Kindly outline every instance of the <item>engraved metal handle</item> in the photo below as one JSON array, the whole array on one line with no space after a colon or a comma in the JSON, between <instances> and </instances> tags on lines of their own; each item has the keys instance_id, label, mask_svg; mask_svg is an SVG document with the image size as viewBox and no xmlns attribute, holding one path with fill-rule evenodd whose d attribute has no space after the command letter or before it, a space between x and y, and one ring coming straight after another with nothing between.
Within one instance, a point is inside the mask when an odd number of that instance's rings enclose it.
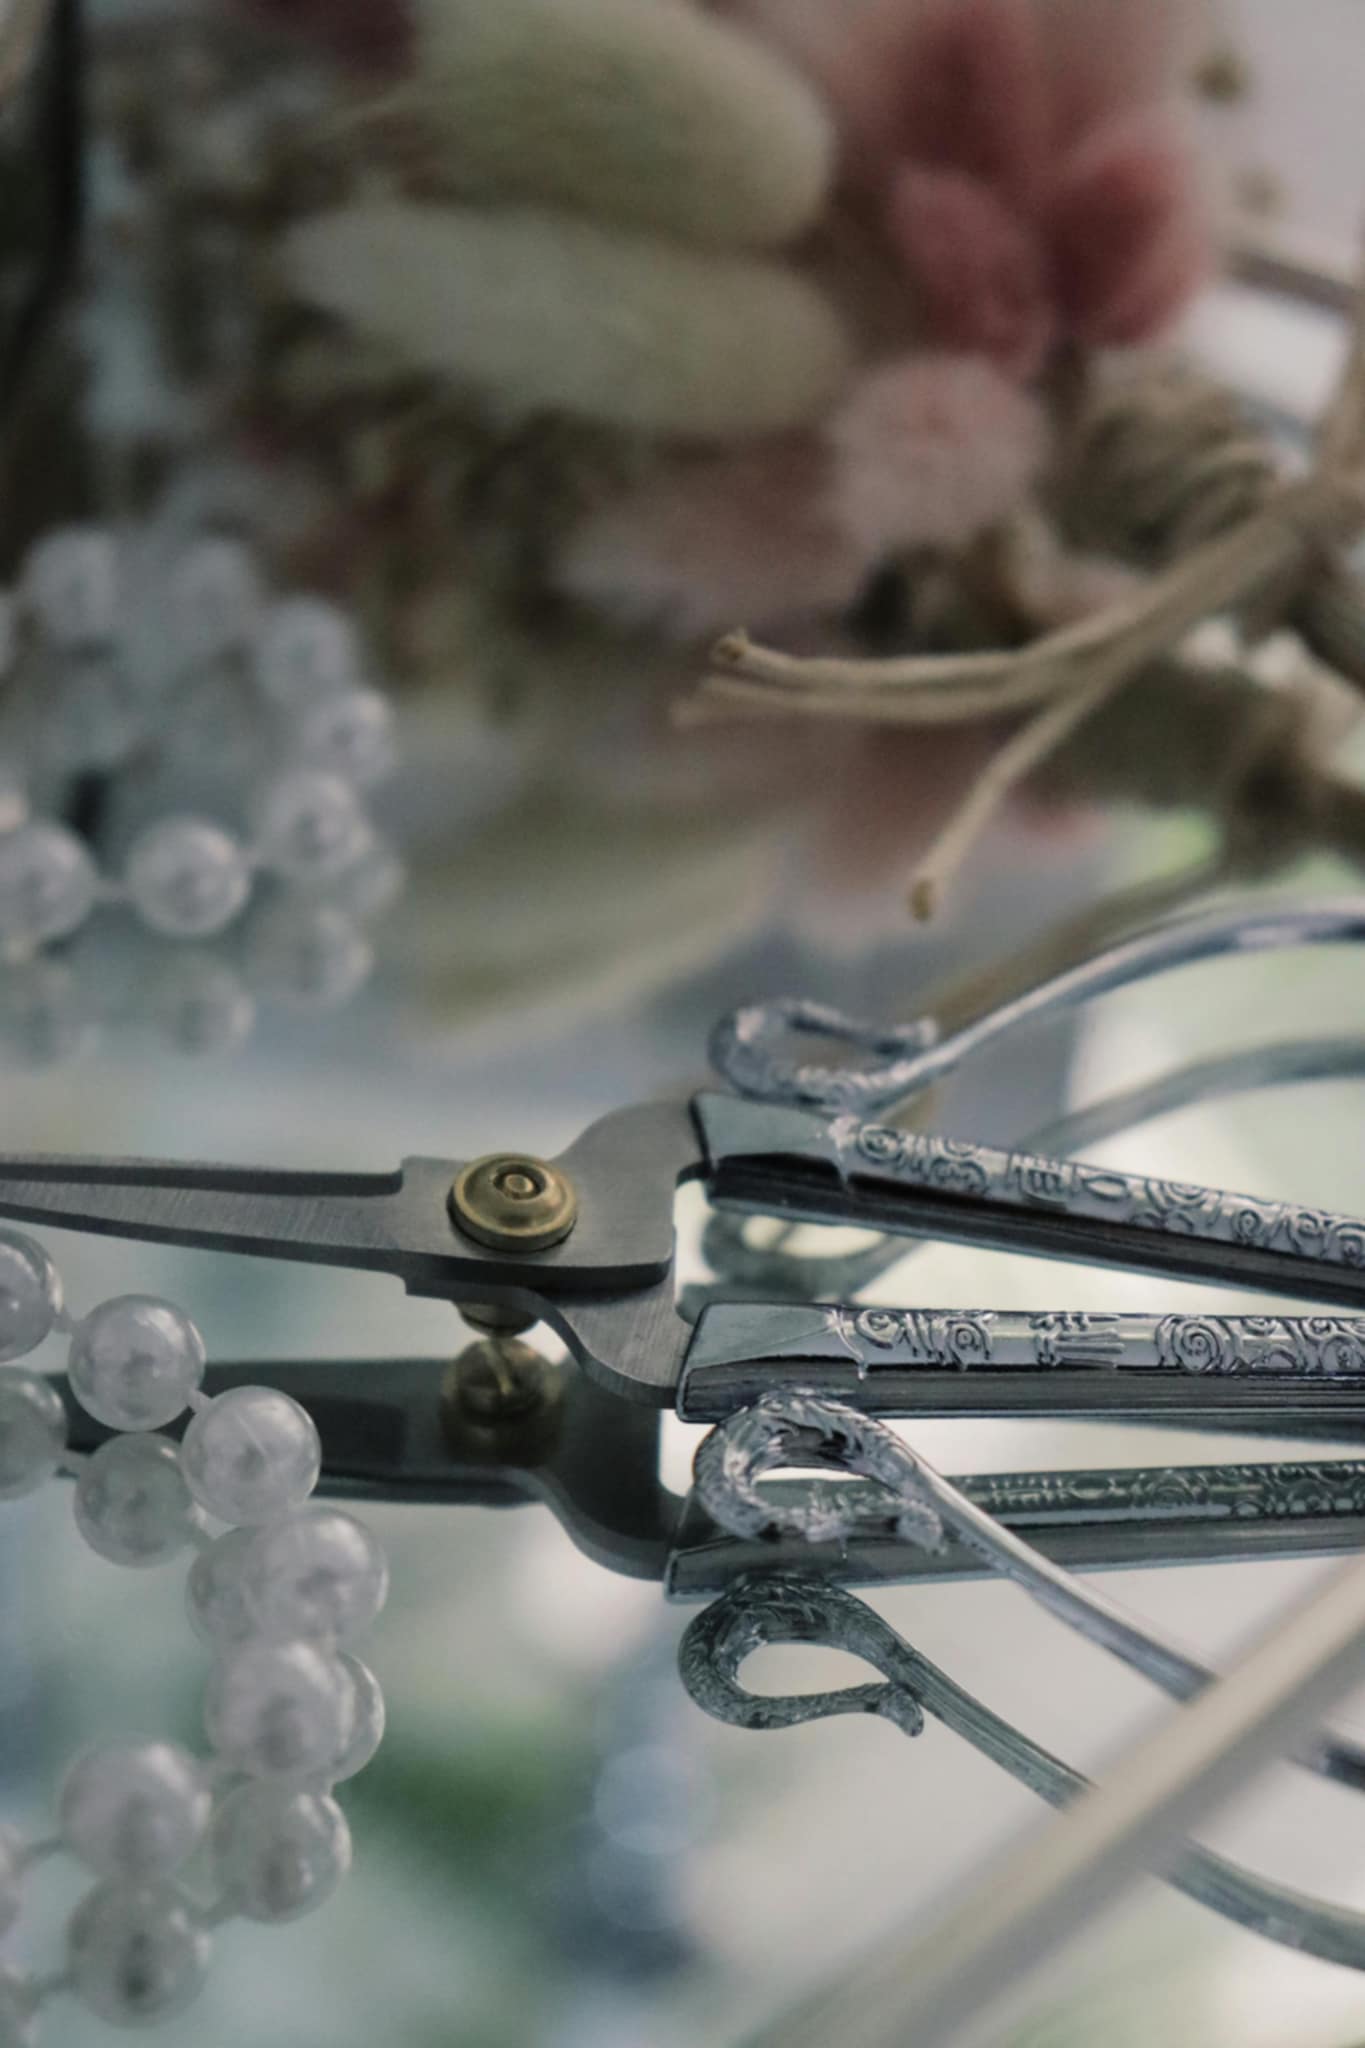
<instances>
[{"instance_id":1,"label":"engraved metal handle","mask_svg":"<svg viewBox=\"0 0 1365 2048\"><path fill-rule=\"evenodd\" d=\"M825 1120L801 1111L706 1095L694 1106L708 1153L712 1196L717 1202L810 1221L829 1221L1216 1280L1224 1284L1279 1289L1336 1301L1365 1302L1365 1220L1331 1212L1019 1151L1008 1151L841 1118Z\"/></svg>"},{"instance_id":2,"label":"engraved metal handle","mask_svg":"<svg viewBox=\"0 0 1365 2048\"><path fill-rule=\"evenodd\" d=\"M1365 1426L1365 1316L1142 1315L1093 1312L1018 1312L848 1305L720 1303L704 1310L688 1350L677 1403L685 1420L717 1420L782 1383L854 1403L864 1413L884 1416L1085 1414L1203 1424L1211 1420L1247 1424L1267 1420L1326 1423L1352 1435Z\"/></svg>"}]
</instances>

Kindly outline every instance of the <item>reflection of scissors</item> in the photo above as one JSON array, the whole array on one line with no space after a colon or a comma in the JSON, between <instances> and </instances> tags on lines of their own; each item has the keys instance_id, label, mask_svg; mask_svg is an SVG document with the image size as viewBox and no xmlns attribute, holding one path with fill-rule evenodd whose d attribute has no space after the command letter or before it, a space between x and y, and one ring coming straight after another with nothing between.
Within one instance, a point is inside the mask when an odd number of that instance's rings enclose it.
<instances>
[{"instance_id":1,"label":"reflection of scissors","mask_svg":"<svg viewBox=\"0 0 1365 2048\"><path fill-rule=\"evenodd\" d=\"M707 1094L626 1109L599 1120L555 1163L516 1153L470 1163L418 1157L391 1174L322 1174L185 1164L11 1157L0 1162L0 1214L65 1228L388 1273L417 1295L449 1299L495 1338L457 1361L394 1360L223 1369L218 1381L263 1377L297 1392L318 1418L332 1490L409 1499L549 1502L580 1544L605 1564L700 1593L744 1568L747 1554L658 1485L657 1411L710 1422L785 1386L842 1399L875 1416L1072 1416L1351 1437L1365 1428L1365 1316L1145 1316L713 1301L692 1328L675 1308L673 1206L679 1182L701 1178L715 1204L787 1219L832 1223L1178 1274L1365 1310L1365 1222L1320 1211L925 1136L784 1104ZM1170 1475L1031 1476L975 1482L996 1513L1072 1564L1342 1548L1365 1537L1365 1473L1355 1464L1322 1463L1288 1483L1276 1467ZM1163 963L1259 945L1356 939L1365 929L1360 902L1296 911L1241 910L1160 927L1009 1006L1017 1018ZM949 1568L880 1536L844 1561L841 1577L883 1579ZM511 1338L542 1320L565 1342L570 1362L557 1368ZM995 1017L968 1028L974 1044L1001 1028ZM76 1418L78 1444L95 1427Z\"/></svg>"}]
</instances>

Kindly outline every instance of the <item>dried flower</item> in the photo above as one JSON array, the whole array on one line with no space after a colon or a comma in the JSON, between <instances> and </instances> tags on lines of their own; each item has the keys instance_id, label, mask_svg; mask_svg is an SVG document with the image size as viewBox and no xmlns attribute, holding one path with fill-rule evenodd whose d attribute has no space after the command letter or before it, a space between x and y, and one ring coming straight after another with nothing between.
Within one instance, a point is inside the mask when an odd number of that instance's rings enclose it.
<instances>
[{"instance_id":1,"label":"dried flower","mask_svg":"<svg viewBox=\"0 0 1365 2048\"><path fill-rule=\"evenodd\" d=\"M674 0L434 0L420 0L414 75L385 105L386 116L415 122L426 136L425 169L455 196L498 203L523 200L570 208L712 244L761 247L786 242L807 228L825 204L834 169L835 145L830 114L801 73L756 38Z\"/></svg>"},{"instance_id":2,"label":"dried flower","mask_svg":"<svg viewBox=\"0 0 1365 2048\"><path fill-rule=\"evenodd\" d=\"M713 254L569 217L512 208L494 211L373 200L315 218L287 232L280 246L281 269L297 297L385 345L409 368L440 374L473 391L503 419L549 411L652 431L716 437L779 430L818 417L847 379L848 347L841 320L825 297L791 270L755 257Z\"/></svg>"},{"instance_id":3,"label":"dried flower","mask_svg":"<svg viewBox=\"0 0 1365 2048\"><path fill-rule=\"evenodd\" d=\"M957 549L1007 518L1023 502L1043 463L1048 438L1041 409L981 358L924 353L867 374L824 426L724 456L676 461L648 483L590 517L568 546L558 575L562 587L631 626L647 625L684 640L737 624L783 625L848 609L882 560L909 548Z\"/></svg>"},{"instance_id":4,"label":"dried flower","mask_svg":"<svg viewBox=\"0 0 1365 2048\"><path fill-rule=\"evenodd\" d=\"M1207 272L1209 240L1195 163L1176 108L1177 58L1185 12L1174 0L877 0L821 15L802 0L721 0L725 10L775 38L825 86L841 128L847 184L879 220L914 286L928 335L946 347L983 351L1016 376L1032 376L1063 338L1091 346L1127 346L1153 339L1178 313Z\"/></svg>"}]
</instances>

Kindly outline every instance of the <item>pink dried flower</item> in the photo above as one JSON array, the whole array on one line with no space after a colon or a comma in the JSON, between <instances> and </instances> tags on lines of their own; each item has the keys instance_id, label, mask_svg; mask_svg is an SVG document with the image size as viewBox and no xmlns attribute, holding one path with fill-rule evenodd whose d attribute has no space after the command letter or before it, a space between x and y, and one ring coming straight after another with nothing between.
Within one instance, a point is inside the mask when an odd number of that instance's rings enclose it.
<instances>
[{"instance_id":1,"label":"pink dried flower","mask_svg":"<svg viewBox=\"0 0 1365 2048\"><path fill-rule=\"evenodd\" d=\"M1176 315L1207 273L1210 242L1196 167L1176 107L1177 61L1188 11L1178 0L865 0L863 5L815 14L805 0L718 0L724 9L778 42L824 85L841 126L846 183L882 222L915 287L926 329L935 342L985 353L1017 377L1036 374L1054 343L1067 337L1092 346L1129 345L1153 339Z\"/></svg>"},{"instance_id":2,"label":"pink dried flower","mask_svg":"<svg viewBox=\"0 0 1365 2048\"><path fill-rule=\"evenodd\" d=\"M869 374L826 431L835 460L832 500L837 527L855 541L869 561L917 546L958 549L1017 510L1039 474L1048 444L1042 409L980 357L926 353Z\"/></svg>"},{"instance_id":3,"label":"pink dried flower","mask_svg":"<svg viewBox=\"0 0 1365 2048\"><path fill-rule=\"evenodd\" d=\"M865 571L865 555L838 531L829 507L830 456L813 434L801 434L704 459L680 459L645 486L624 496L588 520L571 542L556 578L563 589L629 626L652 628L680 641L699 638L745 622L755 627L846 608L856 596Z\"/></svg>"},{"instance_id":4,"label":"pink dried flower","mask_svg":"<svg viewBox=\"0 0 1365 2048\"><path fill-rule=\"evenodd\" d=\"M847 610L881 562L909 547L957 548L1007 517L1024 499L1045 458L1046 430L1041 409L980 357L925 354L868 373L825 427L711 458L678 460L649 483L591 517L571 541L556 579L562 588L627 625L653 628L685 641L742 624L756 630Z\"/></svg>"}]
</instances>

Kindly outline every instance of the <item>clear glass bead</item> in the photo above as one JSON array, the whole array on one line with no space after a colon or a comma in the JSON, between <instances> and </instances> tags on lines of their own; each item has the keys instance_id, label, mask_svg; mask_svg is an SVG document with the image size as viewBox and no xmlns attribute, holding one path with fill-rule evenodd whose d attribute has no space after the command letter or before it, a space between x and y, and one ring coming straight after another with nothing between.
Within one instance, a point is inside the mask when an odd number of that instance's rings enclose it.
<instances>
[{"instance_id":1,"label":"clear glass bead","mask_svg":"<svg viewBox=\"0 0 1365 2048\"><path fill-rule=\"evenodd\" d=\"M38 1997L33 1986L17 1972L7 1966L0 1965L0 2048L36 2048Z\"/></svg>"},{"instance_id":2,"label":"clear glass bead","mask_svg":"<svg viewBox=\"0 0 1365 2048\"><path fill-rule=\"evenodd\" d=\"M177 938L202 938L224 930L241 911L251 890L250 866L242 847L230 834L209 821L188 817L174 817L160 820L140 834L130 850L126 871L126 886L133 905L146 924L162 934Z\"/></svg>"},{"instance_id":3,"label":"clear glass bead","mask_svg":"<svg viewBox=\"0 0 1365 2048\"><path fill-rule=\"evenodd\" d=\"M67 1434L66 1409L51 1383L41 1376L16 1368L0 1373L0 1500L14 1500L34 1490L55 1473L65 1449Z\"/></svg>"},{"instance_id":4,"label":"clear glass bead","mask_svg":"<svg viewBox=\"0 0 1365 2048\"><path fill-rule=\"evenodd\" d=\"M263 866L289 879L311 883L325 882L342 874L365 854L371 842L370 824L353 788L340 777L304 767L281 777L264 792L256 811L256 853Z\"/></svg>"},{"instance_id":5,"label":"clear glass bead","mask_svg":"<svg viewBox=\"0 0 1365 2048\"><path fill-rule=\"evenodd\" d=\"M370 1668L350 1653L341 1653L339 1660L352 1682L354 1701L351 1738L344 1751L331 1767L328 1774L333 1783L345 1782L360 1773L373 1758L382 1743L386 1724L386 1707L381 1687Z\"/></svg>"},{"instance_id":6,"label":"clear glass bead","mask_svg":"<svg viewBox=\"0 0 1365 2048\"><path fill-rule=\"evenodd\" d=\"M17 1830L0 1823L0 1937L16 1923L22 1909L26 1863L26 1845ZM0 2048L4 2037L0 2032Z\"/></svg>"},{"instance_id":7,"label":"clear glass bead","mask_svg":"<svg viewBox=\"0 0 1365 2048\"><path fill-rule=\"evenodd\" d=\"M108 1561L137 1568L153 1567L177 1557L193 1540L198 1524L193 1503L181 1473L175 1446L165 1439L149 1435L128 1435L110 1439L92 1455L77 1479L74 1508L78 1528L89 1546Z\"/></svg>"},{"instance_id":8,"label":"clear glass bead","mask_svg":"<svg viewBox=\"0 0 1365 2048\"><path fill-rule=\"evenodd\" d=\"M172 572L170 591L172 629L177 653L184 664L196 664L248 646L258 630L262 599L260 579L250 550L241 542L224 536L209 536L195 543L177 562Z\"/></svg>"},{"instance_id":9,"label":"clear glass bead","mask_svg":"<svg viewBox=\"0 0 1365 2048\"><path fill-rule=\"evenodd\" d=\"M256 1002L234 969L210 950L172 955L156 978L149 995L151 1019L158 1033L176 1052L189 1056L221 1055L235 1051L249 1038L256 1018Z\"/></svg>"},{"instance_id":10,"label":"clear glass bead","mask_svg":"<svg viewBox=\"0 0 1365 2048\"><path fill-rule=\"evenodd\" d=\"M206 1702L205 1724L212 1747L224 1761L253 1776L324 1774L350 1743L355 1700L350 1677L334 1656L311 1644L250 1641L227 1653L213 1673Z\"/></svg>"},{"instance_id":11,"label":"clear glass bead","mask_svg":"<svg viewBox=\"0 0 1365 2048\"><path fill-rule=\"evenodd\" d=\"M296 730L301 754L312 765L357 786L367 786L383 778L392 768L394 755L393 714L387 699L375 690L346 690L323 698L305 709Z\"/></svg>"},{"instance_id":12,"label":"clear glass bead","mask_svg":"<svg viewBox=\"0 0 1365 2048\"><path fill-rule=\"evenodd\" d=\"M382 1547L362 1522L340 1509L317 1505L259 1532L247 1559L243 1579L243 1593L262 1633L278 1638L324 1638L338 1642L353 1641L372 1625L387 1598L389 1573Z\"/></svg>"},{"instance_id":13,"label":"clear glass bead","mask_svg":"<svg viewBox=\"0 0 1365 2048\"><path fill-rule=\"evenodd\" d=\"M361 678L362 662L354 625L344 612L324 599L303 596L282 600L269 609L257 648L256 667L257 681L264 694L283 709L296 709L321 695L354 688Z\"/></svg>"},{"instance_id":14,"label":"clear glass bead","mask_svg":"<svg viewBox=\"0 0 1365 2048\"><path fill-rule=\"evenodd\" d=\"M76 647L106 642L115 636L120 616L118 547L111 532L95 526L71 526L52 531L30 549L25 564L25 591L45 637L61 646Z\"/></svg>"},{"instance_id":15,"label":"clear glass bead","mask_svg":"<svg viewBox=\"0 0 1365 2048\"><path fill-rule=\"evenodd\" d=\"M202 1770L191 1755L172 1743L109 1744L80 1757L67 1771L59 1797L59 1827L67 1847L97 1875L144 1882L169 1876L190 1858L202 1839L212 1803Z\"/></svg>"},{"instance_id":16,"label":"clear glass bead","mask_svg":"<svg viewBox=\"0 0 1365 2048\"><path fill-rule=\"evenodd\" d=\"M185 2009L203 1987L212 1945L191 1901L175 1887L163 1884L133 1885L109 1880L91 1891L72 1915L67 1937L68 1967L74 1991L89 2010L111 2025L129 2027L167 2020Z\"/></svg>"},{"instance_id":17,"label":"clear glass bead","mask_svg":"<svg viewBox=\"0 0 1365 2048\"><path fill-rule=\"evenodd\" d=\"M45 752L54 763L71 772L108 772L127 762L146 736L145 714L120 660L104 648L71 653L63 657L45 692L43 737Z\"/></svg>"},{"instance_id":18,"label":"clear glass bead","mask_svg":"<svg viewBox=\"0 0 1365 2048\"><path fill-rule=\"evenodd\" d=\"M214 1815L210 1842L215 1873L226 1900L242 1915L257 1922L276 1923L292 1921L320 1907L331 1896L351 1866L351 1840L345 1817L336 1802L325 1794L300 1789L284 1799L272 1784L253 1784L233 1792Z\"/></svg>"},{"instance_id":19,"label":"clear glass bead","mask_svg":"<svg viewBox=\"0 0 1365 2048\"><path fill-rule=\"evenodd\" d=\"M62 1285L55 1264L39 1244L17 1232L0 1229L0 1363L8 1363L35 1350L53 1330L62 1308Z\"/></svg>"},{"instance_id":20,"label":"clear glass bead","mask_svg":"<svg viewBox=\"0 0 1365 2048\"><path fill-rule=\"evenodd\" d=\"M180 1459L188 1487L201 1505L220 1520L236 1525L273 1522L303 1504L315 1487L321 1469L321 1448L316 1428L306 1411L287 1395L267 1388L235 1387L220 1395L197 1412L186 1430Z\"/></svg>"},{"instance_id":21,"label":"clear glass bead","mask_svg":"<svg viewBox=\"0 0 1365 2048\"><path fill-rule=\"evenodd\" d=\"M274 904L252 926L247 943L247 962L253 985L263 998L296 1010L327 1010L341 1007L363 986L373 967L373 950L352 918L332 905L296 900Z\"/></svg>"},{"instance_id":22,"label":"clear glass bead","mask_svg":"<svg viewBox=\"0 0 1365 2048\"><path fill-rule=\"evenodd\" d=\"M82 840L65 828L40 819L0 837L0 947L36 947L70 935L84 923L94 909L99 885L97 870Z\"/></svg>"},{"instance_id":23,"label":"clear glass bead","mask_svg":"<svg viewBox=\"0 0 1365 2048\"><path fill-rule=\"evenodd\" d=\"M191 1624L200 1638L224 1651L260 1633L246 1602L242 1583L244 1566L257 1532L248 1527L230 1529L198 1553L187 1576L186 1605Z\"/></svg>"},{"instance_id":24,"label":"clear glass bead","mask_svg":"<svg viewBox=\"0 0 1365 2048\"><path fill-rule=\"evenodd\" d=\"M71 1343L68 1370L72 1391L85 1411L110 1428L129 1431L153 1431L180 1416L201 1384L206 1360L204 1340L194 1323L172 1303L147 1295L126 1295L101 1303L76 1328Z\"/></svg>"}]
</instances>

